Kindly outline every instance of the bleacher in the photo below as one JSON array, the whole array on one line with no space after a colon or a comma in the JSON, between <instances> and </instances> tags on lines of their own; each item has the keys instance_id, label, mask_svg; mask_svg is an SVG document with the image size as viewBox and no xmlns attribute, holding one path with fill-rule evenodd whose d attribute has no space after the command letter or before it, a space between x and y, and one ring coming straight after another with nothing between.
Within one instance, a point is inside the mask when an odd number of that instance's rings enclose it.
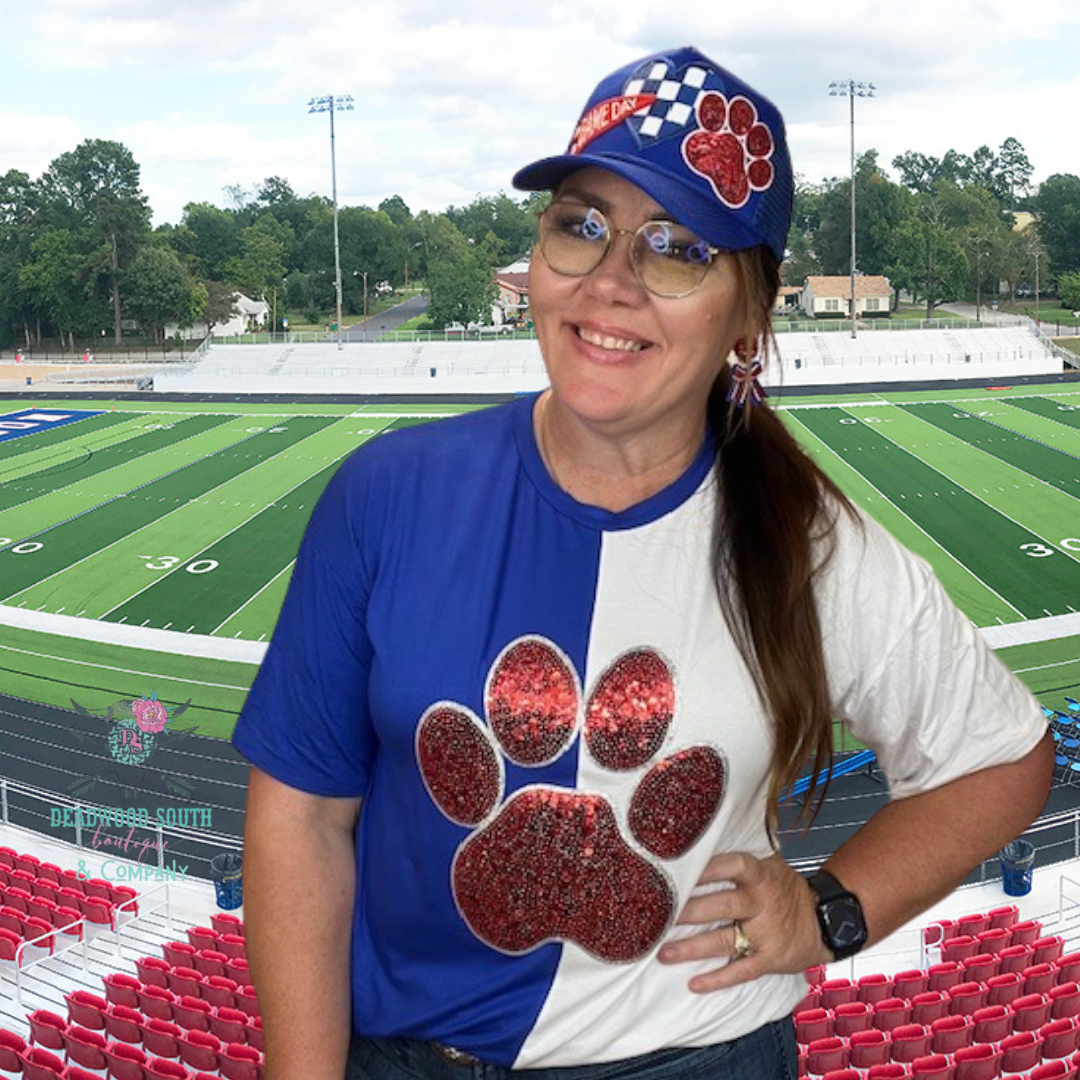
<instances>
[{"instance_id":1,"label":"bleacher","mask_svg":"<svg viewBox=\"0 0 1080 1080\"><path fill-rule=\"evenodd\" d=\"M190 924L180 931L165 886L140 892L46 862L34 854L3 845L0 849L0 970L5 984L0 999L0 1077L19 1080L259 1080L263 1070L262 1032L258 1001L248 973L243 922L239 916L203 905L208 925ZM155 902L163 889L166 902Z\"/></svg>"},{"instance_id":2,"label":"bleacher","mask_svg":"<svg viewBox=\"0 0 1080 1080\"><path fill-rule=\"evenodd\" d=\"M339 349L337 341L302 342L289 339L268 344L216 344L202 351L191 364L173 366L154 375L155 391L182 393L378 394L517 393L544 388L548 384L537 340L499 337L481 341L344 342ZM992 379L1061 373L1062 363L1047 343L1026 326L983 325L956 329L894 330L862 330L855 339L843 332L781 332L777 336L782 363L765 372L766 387L823 385L984 378Z\"/></svg>"},{"instance_id":3,"label":"bleacher","mask_svg":"<svg viewBox=\"0 0 1080 1080\"><path fill-rule=\"evenodd\" d=\"M1069 951L1064 934L1049 932L1039 919L1020 920L1018 905L1012 904L929 923L923 930L924 963L892 974L875 972L856 977L828 977L824 967L808 971L809 993L794 1013L800 1075L822 1080L995 1080L1000 1077L1047 1080L1053 1077L1077 1077L1080 1063L1080 952Z\"/></svg>"}]
</instances>

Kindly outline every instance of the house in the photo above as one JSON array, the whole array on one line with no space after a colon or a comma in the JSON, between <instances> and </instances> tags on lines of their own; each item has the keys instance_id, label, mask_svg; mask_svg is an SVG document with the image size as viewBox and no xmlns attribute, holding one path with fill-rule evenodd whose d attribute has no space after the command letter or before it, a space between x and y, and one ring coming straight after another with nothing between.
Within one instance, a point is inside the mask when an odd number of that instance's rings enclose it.
<instances>
[{"instance_id":1,"label":"house","mask_svg":"<svg viewBox=\"0 0 1080 1080\"><path fill-rule=\"evenodd\" d=\"M524 317L528 307L528 272L517 269L515 264L514 268L497 271L495 275L495 283L498 291L497 306L502 311L504 322L519 317Z\"/></svg>"},{"instance_id":2,"label":"house","mask_svg":"<svg viewBox=\"0 0 1080 1080\"><path fill-rule=\"evenodd\" d=\"M780 287L774 303L774 313L790 315L794 315L798 308L802 290L799 286L785 286Z\"/></svg>"},{"instance_id":3,"label":"house","mask_svg":"<svg viewBox=\"0 0 1080 1080\"><path fill-rule=\"evenodd\" d=\"M270 321L269 304L264 300L253 300L237 290L233 295L234 304L238 313L226 322L215 324L212 331L215 336L230 336L267 328ZM205 322L197 322L187 327L179 327L174 323L166 325L165 332L167 339L179 336L186 340L201 340L208 336L209 330Z\"/></svg>"},{"instance_id":4,"label":"house","mask_svg":"<svg viewBox=\"0 0 1080 1080\"><path fill-rule=\"evenodd\" d=\"M808 277L801 291L800 308L811 317L851 317L851 276L819 276L813 275ZM855 311L858 316L887 315L890 310L892 290L887 278L879 275L857 275L855 279Z\"/></svg>"}]
</instances>

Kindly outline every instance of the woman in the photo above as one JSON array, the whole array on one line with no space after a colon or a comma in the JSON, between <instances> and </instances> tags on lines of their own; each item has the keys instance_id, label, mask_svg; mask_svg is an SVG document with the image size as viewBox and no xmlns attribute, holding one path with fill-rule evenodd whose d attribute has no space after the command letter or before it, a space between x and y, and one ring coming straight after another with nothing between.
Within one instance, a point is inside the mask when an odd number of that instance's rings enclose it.
<instances>
[{"instance_id":1,"label":"woman","mask_svg":"<svg viewBox=\"0 0 1080 1080\"><path fill-rule=\"evenodd\" d=\"M709 1074L746 1080L797 1075L790 1010L806 991L802 971L878 941L955 887L977 863L1025 828L1044 803L1052 765L1041 710L952 606L926 568L847 504L761 403L755 375L770 346L769 317L790 216L792 181L782 122L772 104L699 53L687 48L629 65L597 86L566 153L521 171L518 186L553 191L531 265L530 304L552 387L537 397L378 439L343 466L314 513L272 643L234 737L252 764L245 845L248 949L264 1016L268 1080L342 1076L384 1078L540 1068L556 1076ZM780 790L807 767L828 762L835 715L877 750L895 798L806 882L785 865L772 846Z\"/></svg>"}]
</instances>

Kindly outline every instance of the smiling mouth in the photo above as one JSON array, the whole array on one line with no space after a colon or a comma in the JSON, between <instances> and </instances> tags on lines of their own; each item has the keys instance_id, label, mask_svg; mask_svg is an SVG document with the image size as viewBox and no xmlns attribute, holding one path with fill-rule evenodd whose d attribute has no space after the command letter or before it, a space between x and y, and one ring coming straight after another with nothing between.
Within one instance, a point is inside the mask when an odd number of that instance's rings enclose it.
<instances>
[{"instance_id":1,"label":"smiling mouth","mask_svg":"<svg viewBox=\"0 0 1080 1080\"><path fill-rule=\"evenodd\" d=\"M630 353L642 351L647 345L643 342L619 338L609 335L599 333L582 327L577 327L577 336L586 343L606 350Z\"/></svg>"}]
</instances>

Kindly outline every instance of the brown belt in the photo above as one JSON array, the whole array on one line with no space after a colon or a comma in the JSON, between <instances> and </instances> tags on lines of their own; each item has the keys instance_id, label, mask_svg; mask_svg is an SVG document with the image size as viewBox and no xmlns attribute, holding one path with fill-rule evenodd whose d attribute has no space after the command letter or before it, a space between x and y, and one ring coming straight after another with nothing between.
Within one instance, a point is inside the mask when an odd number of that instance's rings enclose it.
<instances>
[{"instance_id":1,"label":"brown belt","mask_svg":"<svg viewBox=\"0 0 1080 1080\"><path fill-rule=\"evenodd\" d=\"M462 1067L475 1067L484 1063L475 1056L454 1047L431 1041L430 1046L438 1055L451 1065Z\"/></svg>"}]
</instances>

